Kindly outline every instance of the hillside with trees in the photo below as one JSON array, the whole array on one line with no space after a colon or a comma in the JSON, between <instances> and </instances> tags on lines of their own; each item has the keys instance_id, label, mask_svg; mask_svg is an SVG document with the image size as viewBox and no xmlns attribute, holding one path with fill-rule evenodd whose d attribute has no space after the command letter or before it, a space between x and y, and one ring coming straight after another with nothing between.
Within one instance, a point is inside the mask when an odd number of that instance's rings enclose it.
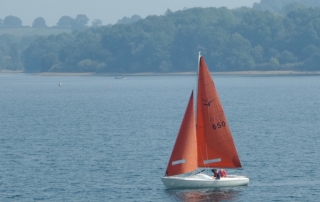
<instances>
[{"instance_id":1,"label":"hillside with trees","mask_svg":"<svg viewBox=\"0 0 320 202\"><path fill-rule=\"evenodd\" d=\"M76 29L71 33L20 39L13 39L9 42L0 38L0 47L6 47L0 49L0 69L20 68L27 72L81 72L114 73L163 72L177 72L196 71L197 55L200 50L210 65L211 71L286 70L309 71L320 70L320 8L311 8L301 7L293 9L285 15L280 15L265 11L245 7L234 9L223 8L195 8L174 12L167 10L165 14L160 16L151 16L128 24L124 22L111 26L95 26L85 29ZM61 26L74 26L67 19ZM86 23L86 18L81 18L78 22Z\"/></svg>"},{"instance_id":2,"label":"hillside with trees","mask_svg":"<svg viewBox=\"0 0 320 202\"><path fill-rule=\"evenodd\" d=\"M320 1L318 0L262 0L258 3L254 3L253 6L253 8L258 10L265 11L267 10L276 13L285 14L289 11L298 8L306 7L311 8L316 7L320 7Z\"/></svg>"}]
</instances>

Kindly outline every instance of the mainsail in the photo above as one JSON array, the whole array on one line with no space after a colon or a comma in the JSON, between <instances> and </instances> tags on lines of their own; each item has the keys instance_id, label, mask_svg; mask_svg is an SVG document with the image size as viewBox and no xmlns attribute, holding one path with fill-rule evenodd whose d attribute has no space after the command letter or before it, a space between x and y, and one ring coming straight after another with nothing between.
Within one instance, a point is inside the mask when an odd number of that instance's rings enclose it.
<instances>
[{"instance_id":1,"label":"mainsail","mask_svg":"<svg viewBox=\"0 0 320 202\"><path fill-rule=\"evenodd\" d=\"M223 168L238 168L242 167L236 149L225 114L216 89L210 73L204 60L203 57L200 57L198 77L197 114L197 125L196 129L197 133L198 162L198 167Z\"/></svg>"}]
</instances>

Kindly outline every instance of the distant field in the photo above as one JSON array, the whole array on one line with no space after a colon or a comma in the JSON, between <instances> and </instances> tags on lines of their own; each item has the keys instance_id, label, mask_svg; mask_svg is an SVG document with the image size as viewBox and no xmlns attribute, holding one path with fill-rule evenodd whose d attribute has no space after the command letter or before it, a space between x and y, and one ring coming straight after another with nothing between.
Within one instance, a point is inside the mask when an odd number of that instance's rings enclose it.
<instances>
[{"instance_id":1,"label":"distant field","mask_svg":"<svg viewBox=\"0 0 320 202\"><path fill-rule=\"evenodd\" d=\"M4 34L8 34L17 36L22 37L27 36L42 35L49 35L53 34L54 35L59 34L65 32L70 33L71 31L71 29L67 29L49 28L41 28L23 27L0 27L0 35Z\"/></svg>"}]
</instances>

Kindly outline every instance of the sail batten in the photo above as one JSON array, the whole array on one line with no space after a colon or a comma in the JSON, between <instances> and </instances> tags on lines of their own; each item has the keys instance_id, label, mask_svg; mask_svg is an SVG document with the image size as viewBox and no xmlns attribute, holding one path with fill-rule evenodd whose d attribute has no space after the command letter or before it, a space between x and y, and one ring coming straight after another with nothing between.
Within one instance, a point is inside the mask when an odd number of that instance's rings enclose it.
<instances>
[{"instance_id":1,"label":"sail batten","mask_svg":"<svg viewBox=\"0 0 320 202\"><path fill-rule=\"evenodd\" d=\"M210 159L204 160L204 164L208 164L212 163L221 162L221 158L218 158L214 159Z\"/></svg>"},{"instance_id":2,"label":"sail batten","mask_svg":"<svg viewBox=\"0 0 320 202\"><path fill-rule=\"evenodd\" d=\"M176 165L185 163L187 161L185 159L181 159L181 160L174 161L173 160L172 165Z\"/></svg>"}]
</instances>

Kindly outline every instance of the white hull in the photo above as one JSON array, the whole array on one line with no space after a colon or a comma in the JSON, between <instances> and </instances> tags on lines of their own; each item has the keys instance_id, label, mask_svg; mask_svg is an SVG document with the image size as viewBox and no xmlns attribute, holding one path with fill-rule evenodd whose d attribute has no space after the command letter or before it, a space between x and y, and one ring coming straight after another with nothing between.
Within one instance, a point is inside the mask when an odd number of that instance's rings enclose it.
<instances>
[{"instance_id":1,"label":"white hull","mask_svg":"<svg viewBox=\"0 0 320 202\"><path fill-rule=\"evenodd\" d=\"M161 178L164 185L168 188L214 188L225 187L240 186L244 186L248 185L250 179L244 176L228 175L228 176L224 178L216 179L211 176L209 176L205 174L196 174L198 175L193 175L185 177L178 177L172 176L168 177L166 176Z\"/></svg>"},{"instance_id":2,"label":"white hull","mask_svg":"<svg viewBox=\"0 0 320 202\"><path fill-rule=\"evenodd\" d=\"M115 79L125 79L127 78L123 76L121 77L115 77Z\"/></svg>"}]
</instances>

